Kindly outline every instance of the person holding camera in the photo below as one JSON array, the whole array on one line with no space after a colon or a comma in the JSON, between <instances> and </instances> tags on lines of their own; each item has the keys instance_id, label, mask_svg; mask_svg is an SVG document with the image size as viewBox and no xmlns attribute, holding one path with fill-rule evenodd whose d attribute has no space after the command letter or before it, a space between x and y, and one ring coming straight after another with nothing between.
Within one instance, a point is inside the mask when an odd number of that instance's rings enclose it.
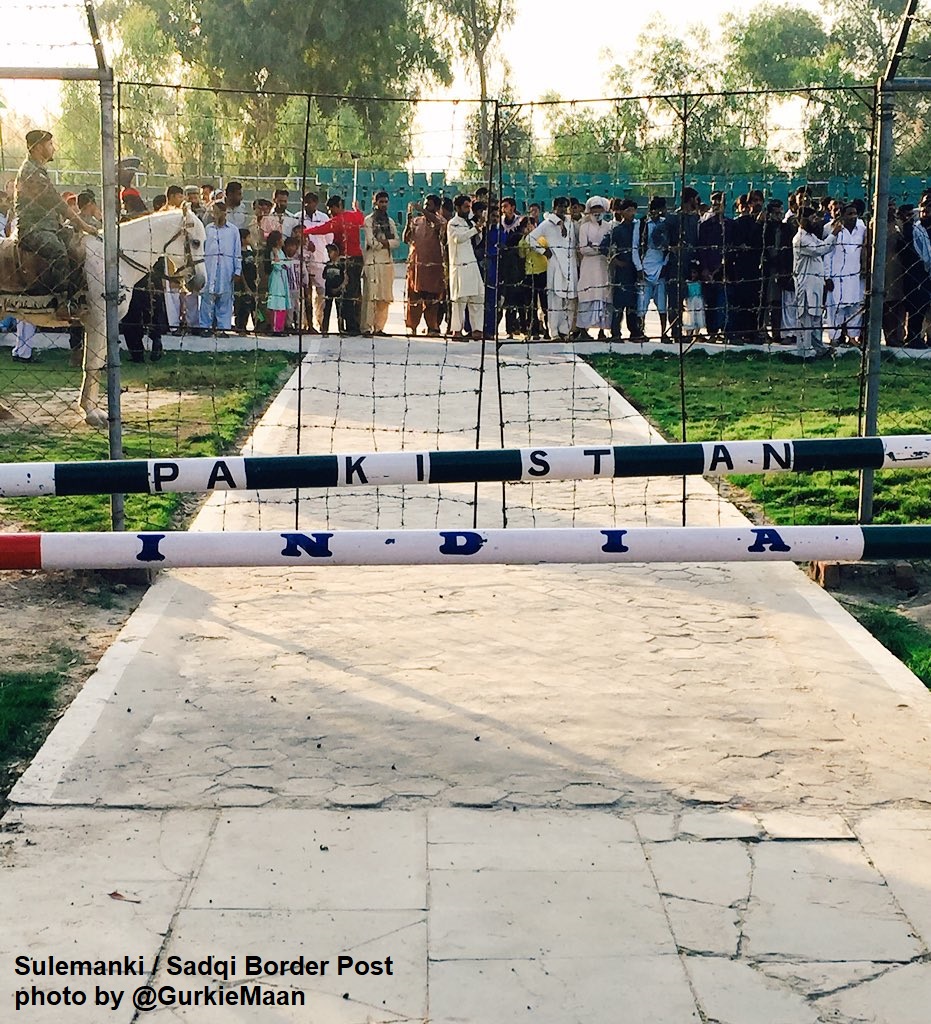
<instances>
[{"instance_id":1,"label":"person holding camera","mask_svg":"<svg viewBox=\"0 0 931 1024\"><path fill-rule=\"evenodd\" d=\"M828 355L831 349L823 344L825 271L824 257L831 252L843 227L842 220L836 219L825 227L822 214L813 207L805 207L800 211L798 231L793 240L793 269L798 317L797 342L797 355L804 358Z\"/></svg>"}]
</instances>

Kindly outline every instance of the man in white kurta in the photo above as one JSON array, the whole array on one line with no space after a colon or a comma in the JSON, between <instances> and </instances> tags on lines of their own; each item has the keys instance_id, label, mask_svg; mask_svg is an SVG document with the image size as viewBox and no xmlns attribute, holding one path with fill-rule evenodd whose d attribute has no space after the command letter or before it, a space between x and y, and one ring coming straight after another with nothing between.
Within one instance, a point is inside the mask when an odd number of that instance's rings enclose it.
<instances>
[{"instance_id":1,"label":"man in white kurta","mask_svg":"<svg viewBox=\"0 0 931 1024\"><path fill-rule=\"evenodd\" d=\"M484 312L484 285L475 255L472 239L481 229L480 221L474 225L471 219L471 197L459 194L454 200L455 215L447 223L447 235L449 259L449 290L451 305L451 317L450 326L454 335L460 334L463 328L465 314L467 309L473 338L481 341Z\"/></svg>"},{"instance_id":2,"label":"man in white kurta","mask_svg":"<svg viewBox=\"0 0 931 1024\"><path fill-rule=\"evenodd\" d=\"M825 323L832 341L839 342L845 332L849 339L856 340L860 337L862 322L864 287L862 272L862 254L867 232L864 222L859 220L856 206L849 204L843 208L843 228L837 235L835 247L824 257L825 278L831 282L826 293L825 304Z\"/></svg>"},{"instance_id":3,"label":"man in white kurta","mask_svg":"<svg viewBox=\"0 0 931 1024\"><path fill-rule=\"evenodd\" d=\"M529 243L542 251L547 258L547 281L548 321L552 339L569 337L576 320L578 301L578 243L577 224L568 216L569 200L565 197L556 197L553 202L553 211L545 215L542 222L527 236Z\"/></svg>"},{"instance_id":4,"label":"man in white kurta","mask_svg":"<svg viewBox=\"0 0 931 1024\"><path fill-rule=\"evenodd\" d=\"M823 291L825 278L824 257L832 251L838 234L842 229L841 221L836 221L825 227L820 213L809 206L801 210L799 229L793 240L793 271L798 325L796 330L798 355L804 358L815 356L829 351L823 343L822 336L824 321Z\"/></svg>"},{"instance_id":5,"label":"man in white kurta","mask_svg":"<svg viewBox=\"0 0 931 1024\"><path fill-rule=\"evenodd\" d=\"M313 308L318 326L322 324L325 293L323 270L328 261L327 248L333 241L333 235L311 236L304 234L303 246L305 304L311 333L316 333L310 312ZM313 227L329 220L328 216L318 209L319 198L317 192L307 192L303 198L302 228Z\"/></svg>"},{"instance_id":6,"label":"man in white kurta","mask_svg":"<svg viewBox=\"0 0 931 1024\"><path fill-rule=\"evenodd\" d=\"M599 338L611 328L613 315L612 294L607 258L602 251L602 243L611 226L602 220L609 206L608 199L594 195L586 202L584 215L578 228L580 258L578 288L578 307L577 326L580 332L586 332L588 328L599 328Z\"/></svg>"},{"instance_id":7,"label":"man in white kurta","mask_svg":"<svg viewBox=\"0 0 931 1024\"><path fill-rule=\"evenodd\" d=\"M379 191L374 198L374 212L365 218L363 232L363 293L362 324L363 334L386 336L385 332L390 304L393 298L394 275L393 252L398 248L400 241L396 223L387 213L389 198L387 191Z\"/></svg>"},{"instance_id":8,"label":"man in white kurta","mask_svg":"<svg viewBox=\"0 0 931 1024\"><path fill-rule=\"evenodd\" d=\"M227 208L225 202L217 201L213 205L214 222L206 224L206 239L204 245L204 266L207 279L207 284L201 295L200 312L200 331L213 329L215 320L217 330L229 331L232 327L234 288L234 279L240 275L242 270L241 242L239 230L227 221Z\"/></svg>"}]
</instances>

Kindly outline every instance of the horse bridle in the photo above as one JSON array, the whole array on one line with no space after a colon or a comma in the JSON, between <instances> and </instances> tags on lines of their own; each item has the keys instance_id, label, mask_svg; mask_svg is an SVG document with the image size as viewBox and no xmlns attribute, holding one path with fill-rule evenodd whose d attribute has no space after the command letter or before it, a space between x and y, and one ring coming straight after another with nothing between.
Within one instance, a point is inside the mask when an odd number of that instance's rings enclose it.
<instances>
[{"instance_id":1,"label":"horse bridle","mask_svg":"<svg viewBox=\"0 0 931 1024\"><path fill-rule=\"evenodd\" d=\"M189 224L187 219L190 214L184 214L179 229L167 240L162 249L162 253L166 261L166 268L163 278L174 283L181 283L191 278L198 266L205 264L205 257L201 254L198 258L193 253L189 231ZM167 250L170 245L182 235L184 239L184 248L185 262L175 269L174 273L169 273L167 269L168 259ZM133 259L120 250L120 259L132 268L147 274L152 268Z\"/></svg>"}]
</instances>

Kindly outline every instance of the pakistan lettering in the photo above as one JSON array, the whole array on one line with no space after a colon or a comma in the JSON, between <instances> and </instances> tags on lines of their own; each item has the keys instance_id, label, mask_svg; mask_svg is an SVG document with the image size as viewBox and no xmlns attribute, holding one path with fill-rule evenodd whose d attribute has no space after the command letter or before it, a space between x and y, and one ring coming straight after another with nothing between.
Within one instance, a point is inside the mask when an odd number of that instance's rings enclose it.
<instances>
[{"instance_id":1,"label":"pakistan lettering","mask_svg":"<svg viewBox=\"0 0 931 1024\"><path fill-rule=\"evenodd\" d=\"M205 489L209 490L216 489L219 483L230 489L237 489L245 485L237 482L228 464L222 460L216 460L210 472ZM155 493L163 491L164 485L177 480L180 474L180 467L177 462L155 462L152 467L153 489Z\"/></svg>"}]
</instances>

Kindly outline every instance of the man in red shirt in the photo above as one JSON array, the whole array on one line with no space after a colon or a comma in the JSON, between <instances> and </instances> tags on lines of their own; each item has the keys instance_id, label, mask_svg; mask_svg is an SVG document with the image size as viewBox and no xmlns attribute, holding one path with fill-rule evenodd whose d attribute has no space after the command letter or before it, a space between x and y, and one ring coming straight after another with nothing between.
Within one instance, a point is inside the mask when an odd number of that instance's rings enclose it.
<instances>
[{"instance_id":1,"label":"man in red shirt","mask_svg":"<svg viewBox=\"0 0 931 1024\"><path fill-rule=\"evenodd\" d=\"M344 203L341 197L331 195L326 204L331 218L325 222L305 228L304 235L323 235L332 234L334 244L338 246L345 273L345 285L342 301L343 312L347 334L356 335L361 332L361 306L363 259L360 236L364 223L364 215L355 202L352 210L345 210Z\"/></svg>"}]
</instances>

